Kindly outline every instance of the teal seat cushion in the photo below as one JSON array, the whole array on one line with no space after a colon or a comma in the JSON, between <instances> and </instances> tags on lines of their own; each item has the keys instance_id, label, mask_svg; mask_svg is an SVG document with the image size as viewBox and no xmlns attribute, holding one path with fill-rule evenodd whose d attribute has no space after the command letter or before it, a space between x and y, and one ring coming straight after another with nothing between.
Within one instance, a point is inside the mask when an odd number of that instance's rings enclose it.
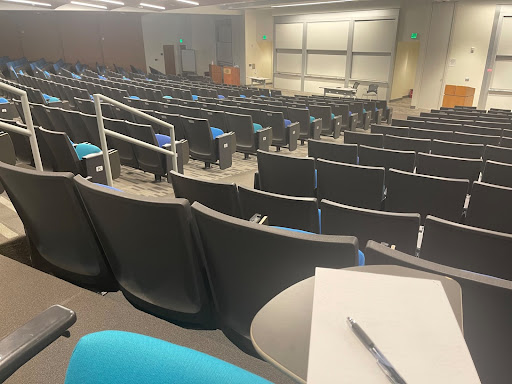
<instances>
[{"instance_id":1,"label":"teal seat cushion","mask_svg":"<svg viewBox=\"0 0 512 384\"><path fill-rule=\"evenodd\" d=\"M217 138L216 137L221 135L225 133L221 130L221 129L213 127L210 128L212 133L213 139Z\"/></svg>"},{"instance_id":2,"label":"teal seat cushion","mask_svg":"<svg viewBox=\"0 0 512 384\"><path fill-rule=\"evenodd\" d=\"M242 98L246 98L246 96L241 94L240 97Z\"/></svg>"},{"instance_id":3,"label":"teal seat cushion","mask_svg":"<svg viewBox=\"0 0 512 384\"><path fill-rule=\"evenodd\" d=\"M107 78L101 75L98 75L98 78L102 80L107 80Z\"/></svg>"},{"instance_id":4,"label":"teal seat cushion","mask_svg":"<svg viewBox=\"0 0 512 384\"><path fill-rule=\"evenodd\" d=\"M162 147L167 144L171 143L171 139L170 136L161 134L155 134L159 147Z\"/></svg>"},{"instance_id":5,"label":"teal seat cushion","mask_svg":"<svg viewBox=\"0 0 512 384\"><path fill-rule=\"evenodd\" d=\"M168 99L173 99L173 97L171 96L163 96L163 98Z\"/></svg>"},{"instance_id":6,"label":"teal seat cushion","mask_svg":"<svg viewBox=\"0 0 512 384\"><path fill-rule=\"evenodd\" d=\"M256 132L262 129L263 129L262 125L255 123L253 123L253 128L255 133Z\"/></svg>"},{"instance_id":7,"label":"teal seat cushion","mask_svg":"<svg viewBox=\"0 0 512 384\"><path fill-rule=\"evenodd\" d=\"M366 109L363 108L363 113L366 113L367 112Z\"/></svg>"},{"instance_id":8,"label":"teal seat cushion","mask_svg":"<svg viewBox=\"0 0 512 384\"><path fill-rule=\"evenodd\" d=\"M333 113L331 113L331 119L334 119L335 118L335 114Z\"/></svg>"},{"instance_id":9,"label":"teal seat cushion","mask_svg":"<svg viewBox=\"0 0 512 384\"><path fill-rule=\"evenodd\" d=\"M313 122L315 119L315 117L311 116L310 117L310 123L314 123Z\"/></svg>"},{"instance_id":10,"label":"teal seat cushion","mask_svg":"<svg viewBox=\"0 0 512 384\"><path fill-rule=\"evenodd\" d=\"M314 234L314 233L306 231L295 229L285 227L273 226L275 228L291 231L296 232L307 234ZM360 250L358 250L358 265L360 266L364 266L365 264L365 258L364 253ZM319 209L319 218L320 220L321 213Z\"/></svg>"},{"instance_id":11,"label":"teal seat cushion","mask_svg":"<svg viewBox=\"0 0 512 384\"><path fill-rule=\"evenodd\" d=\"M143 335L118 331L103 331L84 336L78 342L70 359L65 379L65 384L166 384L170 383L183 384L228 384L232 383L255 384L270 384L270 382L245 370L203 353L158 339Z\"/></svg>"},{"instance_id":12,"label":"teal seat cushion","mask_svg":"<svg viewBox=\"0 0 512 384\"><path fill-rule=\"evenodd\" d=\"M286 127L287 127L292 124L291 120L287 119L284 119L285 128Z\"/></svg>"},{"instance_id":13,"label":"teal seat cushion","mask_svg":"<svg viewBox=\"0 0 512 384\"><path fill-rule=\"evenodd\" d=\"M72 72L72 77L75 79L81 79L82 77L73 73Z\"/></svg>"},{"instance_id":14,"label":"teal seat cushion","mask_svg":"<svg viewBox=\"0 0 512 384\"><path fill-rule=\"evenodd\" d=\"M196 95L192 95L191 94L192 98L193 101L197 101L198 100L198 96Z\"/></svg>"},{"instance_id":15,"label":"teal seat cushion","mask_svg":"<svg viewBox=\"0 0 512 384\"><path fill-rule=\"evenodd\" d=\"M140 97L136 96L129 96L130 99L136 100L140 100Z\"/></svg>"},{"instance_id":16,"label":"teal seat cushion","mask_svg":"<svg viewBox=\"0 0 512 384\"><path fill-rule=\"evenodd\" d=\"M1 97L0 100L0 104L8 103L8 100L5 98Z\"/></svg>"},{"instance_id":17,"label":"teal seat cushion","mask_svg":"<svg viewBox=\"0 0 512 384\"><path fill-rule=\"evenodd\" d=\"M100 148L92 144L86 143L75 144L74 149L80 161L83 157L88 155L91 154L98 153L102 152Z\"/></svg>"}]
</instances>

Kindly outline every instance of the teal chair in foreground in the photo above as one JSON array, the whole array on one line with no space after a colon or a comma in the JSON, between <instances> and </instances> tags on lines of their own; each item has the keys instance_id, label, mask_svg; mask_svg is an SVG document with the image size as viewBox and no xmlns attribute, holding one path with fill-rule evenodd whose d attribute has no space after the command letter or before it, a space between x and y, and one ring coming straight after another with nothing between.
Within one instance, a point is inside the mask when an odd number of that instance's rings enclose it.
<instances>
[{"instance_id":1,"label":"teal chair in foreground","mask_svg":"<svg viewBox=\"0 0 512 384\"><path fill-rule=\"evenodd\" d=\"M78 342L71 357L66 374L65 384L159 384L168 383L191 384L269 384L270 382L240 368L208 355L194 350L172 344L162 340L143 335L119 331L103 331L84 336Z\"/></svg>"}]
</instances>

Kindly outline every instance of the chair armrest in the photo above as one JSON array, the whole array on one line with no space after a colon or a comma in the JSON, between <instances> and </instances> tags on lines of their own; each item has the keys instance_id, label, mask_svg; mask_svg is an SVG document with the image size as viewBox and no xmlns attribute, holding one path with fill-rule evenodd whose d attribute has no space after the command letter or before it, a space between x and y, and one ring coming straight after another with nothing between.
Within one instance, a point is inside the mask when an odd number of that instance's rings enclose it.
<instances>
[{"instance_id":1,"label":"chair armrest","mask_svg":"<svg viewBox=\"0 0 512 384\"><path fill-rule=\"evenodd\" d=\"M230 146L233 142L233 138L234 132L229 132L218 136L215 139L217 155L219 162L219 166L221 170L231 167L232 163L232 151Z\"/></svg>"},{"instance_id":2,"label":"chair armrest","mask_svg":"<svg viewBox=\"0 0 512 384\"><path fill-rule=\"evenodd\" d=\"M260 130L255 133L257 142L256 150L259 149L266 151L268 151L270 146L272 142L273 135L273 131L271 127L267 127Z\"/></svg>"},{"instance_id":3,"label":"chair armrest","mask_svg":"<svg viewBox=\"0 0 512 384\"><path fill-rule=\"evenodd\" d=\"M76 322L76 315L74 311L59 305L54 305L37 316L0 341L0 382L4 381L16 371L20 367L63 334L64 332Z\"/></svg>"},{"instance_id":4,"label":"chair armrest","mask_svg":"<svg viewBox=\"0 0 512 384\"><path fill-rule=\"evenodd\" d=\"M342 125L342 116L340 115L336 116L332 120L332 126L333 138L337 139L338 138L340 137Z\"/></svg>"},{"instance_id":5,"label":"chair armrest","mask_svg":"<svg viewBox=\"0 0 512 384\"><path fill-rule=\"evenodd\" d=\"M322 127L322 118L316 118L311 122L310 127L309 137L315 139L320 139Z\"/></svg>"}]
</instances>

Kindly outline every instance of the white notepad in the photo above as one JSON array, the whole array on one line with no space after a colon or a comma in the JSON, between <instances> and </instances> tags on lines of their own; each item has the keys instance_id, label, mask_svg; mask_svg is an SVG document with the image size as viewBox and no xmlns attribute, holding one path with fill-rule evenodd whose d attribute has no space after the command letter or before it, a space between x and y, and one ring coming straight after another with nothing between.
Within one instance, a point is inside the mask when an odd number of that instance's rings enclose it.
<instances>
[{"instance_id":1,"label":"white notepad","mask_svg":"<svg viewBox=\"0 0 512 384\"><path fill-rule=\"evenodd\" d=\"M480 381L468 349L441 283L438 281L351 271L317 268L316 271L307 384L356 383L389 384L388 379L378 366L374 358L352 331L346 320L348 316L352 317L362 328L408 384L457 383L472 384Z\"/></svg>"}]
</instances>

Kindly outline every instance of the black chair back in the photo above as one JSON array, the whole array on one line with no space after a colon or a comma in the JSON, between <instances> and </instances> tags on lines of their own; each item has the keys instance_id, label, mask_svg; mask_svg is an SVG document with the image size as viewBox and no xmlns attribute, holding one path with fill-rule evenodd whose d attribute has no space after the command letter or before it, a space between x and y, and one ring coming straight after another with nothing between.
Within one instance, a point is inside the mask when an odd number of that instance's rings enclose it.
<instances>
[{"instance_id":1,"label":"black chair back","mask_svg":"<svg viewBox=\"0 0 512 384\"><path fill-rule=\"evenodd\" d=\"M478 179L483 163L481 159L473 159L453 157L421 153L417 157L417 165L416 172L420 174L451 178L468 179L471 183Z\"/></svg>"},{"instance_id":2,"label":"black chair back","mask_svg":"<svg viewBox=\"0 0 512 384\"><path fill-rule=\"evenodd\" d=\"M485 150L483 156L484 161L490 160L503 163L512 164L512 149L494 146L486 145Z\"/></svg>"},{"instance_id":3,"label":"black chair back","mask_svg":"<svg viewBox=\"0 0 512 384\"><path fill-rule=\"evenodd\" d=\"M53 157L53 163L54 171L59 172L70 172L76 175L82 171L78 157L66 133L60 132L50 131L40 127L35 128L38 130L37 134L41 136L51 150Z\"/></svg>"},{"instance_id":4,"label":"black chair back","mask_svg":"<svg viewBox=\"0 0 512 384\"><path fill-rule=\"evenodd\" d=\"M120 161L122 165L129 166L136 169L139 168L139 165L135 151L134 145L126 141L109 136L107 136L108 147L116 149L119 153ZM104 118L104 128L127 136L131 136L128 130L126 121Z\"/></svg>"},{"instance_id":5,"label":"black chair back","mask_svg":"<svg viewBox=\"0 0 512 384\"><path fill-rule=\"evenodd\" d=\"M341 144L311 139L308 142L308 156L317 159L322 159L336 162L352 164L357 164L358 145L354 144Z\"/></svg>"},{"instance_id":6,"label":"black chair back","mask_svg":"<svg viewBox=\"0 0 512 384\"><path fill-rule=\"evenodd\" d=\"M483 157L485 146L481 144L458 143L454 142L438 140L433 140L431 146L431 153L437 155L457 157L462 158L475 159L479 159Z\"/></svg>"},{"instance_id":7,"label":"black chair back","mask_svg":"<svg viewBox=\"0 0 512 384\"><path fill-rule=\"evenodd\" d=\"M422 223L429 214L455 221L460 221L466 197L469 187L469 180L445 178L416 174L392 169L388 171L387 190L385 205L388 212L418 213L422 216Z\"/></svg>"},{"instance_id":8,"label":"black chair back","mask_svg":"<svg viewBox=\"0 0 512 384\"><path fill-rule=\"evenodd\" d=\"M145 148L139 145L133 145L133 149L137 159L139 169L153 174L158 177L166 174L168 170L167 167L167 161L166 156L150 149ZM133 138L158 147L158 143L155 134L151 125L146 125L138 124L127 121L125 121L125 126L129 136Z\"/></svg>"},{"instance_id":9,"label":"black chair back","mask_svg":"<svg viewBox=\"0 0 512 384\"><path fill-rule=\"evenodd\" d=\"M458 132L453 132L453 136L451 141L454 141L462 143L468 143L488 145L500 145L501 136L494 136L482 135L466 133Z\"/></svg>"},{"instance_id":10,"label":"black chair back","mask_svg":"<svg viewBox=\"0 0 512 384\"><path fill-rule=\"evenodd\" d=\"M396 127L387 125L373 124L372 123L371 129L371 133L374 134L390 135L394 136L403 137L408 137L409 135L409 128L407 127Z\"/></svg>"},{"instance_id":11,"label":"black chair back","mask_svg":"<svg viewBox=\"0 0 512 384\"><path fill-rule=\"evenodd\" d=\"M433 140L434 139L449 141L458 141L453 139L454 135L453 131L441 131L424 129L412 128L410 130L410 137L412 138L429 139Z\"/></svg>"},{"instance_id":12,"label":"black chair back","mask_svg":"<svg viewBox=\"0 0 512 384\"><path fill-rule=\"evenodd\" d=\"M206 162L214 162L217 160L217 156L213 137L208 120L204 119L181 116L181 120L185 132L185 136L189 143L190 149L190 155L192 158Z\"/></svg>"},{"instance_id":13,"label":"black chair back","mask_svg":"<svg viewBox=\"0 0 512 384\"><path fill-rule=\"evenodd\" d=\"M80 285L103 290L111 290L116 288L116 284L113 278L102 248L99 243L95 232L74 184L72 173L41 172L22 168L0 163L0 180L24 225L25 230L31 246L31 256L33 265L53 273L57 276L68 280Z\"/></svg>"},{"instance_id":14,"label":"black chair back","mask_svg":"<svg viewBox=\"0 0 512 384\"><path fill-rule=\"evenodd\" d=\"M341 163L318 159L316 161L318 184L318 199L321 200L325 199L339 203L356 207L372 209L377 210L381 209L384 188L385 170L383 167L372 167Z\"/></svg>"},{"instance_id":15,"label":"black chair back","mask_svg":"<svg viewBox=\"0 0 512 384\"><path fill-rule=\"evenodd\" d=\"M424 139L416 138L404 137L389 135L385 135L384 140L384 148L388 149L404 151L413 151L417 153L420 152L428 153L430 151L431 143L431 139Z\"/></svg>"},{"instance_id":16,"label":"black chair back","mask_svg":"<svg viewBox=\"0 0 512 384\"><path fill-rule=\"evenodd\" d=\"M482 176L482 182L497 185L508 187L512 187L512 164L501 163L499 162L488 160L485 164L484 170Z\"/></svg>"},{"instance_id":17,"label":"black chair back","mask_svg":"<svg viewBox=\"0 0 512 384\"><path fill-rule=\"evenodd\" d=\"M365 145L371 147L382 148L384 140L384 134L371 134L349 131L344 131L344 143L349 144Z\"/></svg>"},{"instance_id":18,"label":"black chair back","mask_svg":"<svg viewBox=\"0 0 512 384\"><path fill-rule=\"evenodd\" d=\"M384 167L387 172L390 168L397 169L409 172L413 172L414 170L416 154L414 151L401 151L379 148L375 148L363 145L360 145L358 153L359 155L359 164L367 166Z\"/></svg>"},{"instance_id":19,"label":"black chair back","mask_svg":"<svg viewBox=\"0 0 512 384\"><path fill-rule=\"evenodd\" d=\"M214 127L220 129L225 133L228 132L228 127L225 115L226 114L222 111L210 110L202 109L201 112L201 118L206 119L207 119L210 125L210 127Z\"/></svg>"},{"instance_id":20,"label":"black chair back","mask_svg":"<svg viewBox=\"0 0 512 384\"><path fill-rule=\"evenodd\" d=\"M322 223L322 234L341 235L348 235L357 237L360 244L366 244L369 240L373 240L395 246L397 250L414 256L416 254L418 235L420 224L420 215L412 213L395 213L385 212L354 207L337 203L327 200L322 200L320 204ZM361 247L364 253L364 246Z\"/></svg>"}]
</instances>

